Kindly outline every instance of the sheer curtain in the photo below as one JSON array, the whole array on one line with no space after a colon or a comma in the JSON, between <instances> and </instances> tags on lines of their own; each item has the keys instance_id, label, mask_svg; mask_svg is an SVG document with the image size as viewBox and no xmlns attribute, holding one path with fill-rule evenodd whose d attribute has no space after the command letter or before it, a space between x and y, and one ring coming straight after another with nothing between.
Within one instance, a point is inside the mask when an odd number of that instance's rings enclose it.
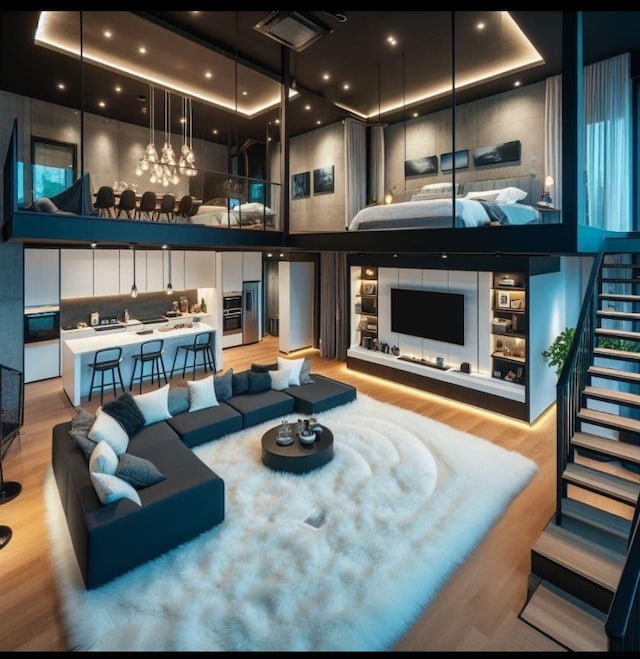
<instances>
[{"instance_id":1,"label":"sheer curtain","mask_svg":"<svg viewBox=\"0 0 640 659\"><path fill-rule=\"evenodd\" d=\"M631 221L631 101L630 56L626 53L609 59L586 66L584 72L585 167L587 192L585 221L588 225L616 231L632 230Z\"/></svg>"},{"instance_id":2,"label":"sheer curtain","mask_svg":"<svg viewBox=\"0 0 640 659\"><path fill-rule=\"evenodd\" d=\"M353 119L344 119L345 168L345 228L357 212L366 205L366 127Z\"/></svg>"},{"instance_id":3,"label":"sheer curtain","mask_svg":"<svg viewBox=\"0 0 640 659\"><path fill-rule=\"evenodd\" d=\"M369 187L371 200L376 200L379 204L384 201L385 194L384 183L385 169L384 165L385 161L384 150L384 130L383 126L377 125L370 128L370 158Z\"/></svg>"},{"instance_id":4,"label":"sheer curtain","mask_svg":"<svg viewBox=\"0 0 640 659\"><path fill-rule=\"evenodd\" d=\"M584 164L586 197L585 203L586 217L577 219L579 223L614 231L632 231L631 203L632 137L630 58L627 53L584 67ZM553 176L554 188L552 195L554 206L560 206L562 197L561 168L562 164L561 113L561 76L555 76L546 80L545 109L545 176Z\"/></svg>"},{"instance_id":5,"label":"sheer curtain","mask_svg":"<svg viewBox=\"0 0 640 659\"><path fill-rule=\"evenodd\" d=\"M320 256L320 356L345 361L347 356L348 340L348 328L346 303L347 279L347 261L345 253L329 252L322 252Z\"/></svg>"}]
</instances>

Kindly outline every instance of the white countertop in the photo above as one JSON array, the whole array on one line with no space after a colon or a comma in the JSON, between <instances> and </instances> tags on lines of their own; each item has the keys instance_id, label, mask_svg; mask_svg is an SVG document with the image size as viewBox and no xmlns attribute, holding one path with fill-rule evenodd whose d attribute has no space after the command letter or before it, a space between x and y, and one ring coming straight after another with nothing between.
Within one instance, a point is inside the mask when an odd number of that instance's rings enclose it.
<instances>
[{"instance_id":1,"label":"white countertop","mask_svg":"<svg viewBox=\"0 0 640 659\"><path fill-rule=\"evenodd\" d=\"M216 331L213 327L204 323L194 323L191 328L172 328L168 325L156 325L151 333L139 334L134 331L101 334L97 333L93 336L74 339L68 339L64 342L73 355L81 355L94 352L101 349L118 346L129 346L138 345L149 340L162 338L166 340L170 339L191 337L198 333L206 331ZM139 321L130 320L128 325L135 324L140 325ZM170 328L166 331L158 331L166 326Z\"/></svg>"}]
</instances>

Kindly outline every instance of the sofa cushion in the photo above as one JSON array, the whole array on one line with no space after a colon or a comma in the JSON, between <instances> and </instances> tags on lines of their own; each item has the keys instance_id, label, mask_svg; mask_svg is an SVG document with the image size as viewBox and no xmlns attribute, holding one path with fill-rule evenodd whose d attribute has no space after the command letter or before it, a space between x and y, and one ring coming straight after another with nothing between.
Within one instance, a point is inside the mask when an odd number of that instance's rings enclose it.
<instances>
[{"instance_id":1,"label":"sofa cushion","mask_svg":"<svg viewBox=\"0 0 640 659\"><path fill-rule=\"evenodd\" d=\"M147 487L160 482L166 478L151 461L129 453L125 453L120 455L116 465L115 475L131 485L135 488Z\"/></svg>"},{"instance_id":2,"label":"sofa cushion","mask_svg":"<svg viewBox=\"0 0 640 659\"><path fill-rule=\"evenodd\" d=\"M270 389L267 391L255 394L246 394L235 396L226 403L242 414L243 422L243 427L250 427L268 420L271 420L293 412L294 410L294 399L284 392Z\"/></svg>"},{"instance_id":3,"label":"sofa cushion","mask_svg":"<svg viewBox=\"0 0 640 659\"><path fill-rule=\"evenodd\" d=\"M216 398L214 383L214 375L209 376L195 381L188 381L189 398L190 400L189 412L193 412L215 406L219 404Z\"/></svg>"},{"instance_id":4,"label":"sofa cushion","mask_svg":"<svg viewBox=\"0 0 640 659\"><path fill-rule=\"evenodd\" d=\"M214 379L214 385L217 401L224 402L233 396L233 369L229 369L221 375L216 375Z\"/></svg>"},{"instance_id":5,"label":"sofa cushion","mask_svg":"<svg viewBox=\"0 0 640 659\"><path fill-rule=\"evenodd\" d=\"M189 412L177 415L166 422L180 437L183 443L190 448L214 440L243 428L242 414L222 401L219 405L194 412Z\"/></svg>"},{"instance_id":6,"label":"sofa cushion","mask_svg":"<svg viewBox=\"0 0 640 659\"><path fill-rule=\"evenodd\" d=\"M248 371L248 379L249 385L248 394L254 394L269 390L271 387L271 377L269 372L258 372Z\"/></svg>"},{"instance_id":7,"label":"sofa cushion","mask_svg":"<svg viewBox=\"0 0 640 659\"><path fill-rule=\"evenodd\" d=\"M125 392L116 399L107 403L102 406L102 411L108 414L118 421L130 438L145 425L145 418L130 393Z\"/></svg>"},{"instance_id":8,"label":"sofa cushion","mask_svg":"<svg viewBox=\"0 0 640 659\"><path fill-rule=\"evenodd\" d=\"M352 401L356 399L357 391L355 387L318 374L312 374L315 383L289 387L283 391L295 399L295 411L307 415L315 414Z\"/></svg>"}]
</instances>

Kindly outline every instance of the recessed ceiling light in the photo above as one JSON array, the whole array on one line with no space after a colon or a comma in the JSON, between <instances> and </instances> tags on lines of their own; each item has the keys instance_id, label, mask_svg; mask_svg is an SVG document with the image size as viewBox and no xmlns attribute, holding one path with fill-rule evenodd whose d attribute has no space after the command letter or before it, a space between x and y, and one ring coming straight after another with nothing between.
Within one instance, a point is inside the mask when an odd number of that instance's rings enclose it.
<instances>
[{"instance_id":1,"label":"recessed ceiling light","mask_svg":"<svg viewBox=\"0 0 640 659\"><path fill-rule=\"evenodd\" d=\"M66 85L63 83L61 82L57 84L57 88L60 90L64 90L66 89Z\"/></svg>"},{"instance_id":2,"label":"recessed ceiling light","mask_svg":"<svg viewBox=\"0 0 640 659\"><path fill-rule=\"evenodd\" d=\"M325 73L322 75L322 79L326 81L328 81L330 79L330 75L329 73Z\"/></svg>"},{"instance_id":3,"label":"recessed ceiling light","mask_svg":"<svg viewBox=\"0 0 640 659\"><path fill-rule=\"evenodd\" d=\"M106 107L106 103L103 101L99 101L98 103L99 107L104 108Z\"/></svg>"},{"instance_id":4,"label":"recessed ceiling light","mask_svg":"<svg viewBox=\"0 0 640 659\"><path fill-rule=\"evenodd\" d=\"M112 33L109 29L103 31L103 36L108 39L109 39L112 37Z\"/></svg>"},{"instance_id":5,"label":"recessed ceiling light","mask_svg":"<svg viewBox=\"0 0 640 659\"><path fill-rule=\"evenodd\" d=\"M316 120L316 125L321 125L321 120Z\"/></svg>"},{"instance_id":6,"label":"recessed ceiling light","mask_svg":"<svg viewBox=\"0 0 640 659\"><path fill-rule=\"evenodd\" d=\"M117 93L121 93L122 91L122 87L118 85L117 84L114 88L115 92Z\"/></svg>"},{"instance_id":7,"label":"recessed ceiling light","mask_svg":"<svg viewBox=\"0 0 640 659\"><path fill-rule=\"evenodd\" d=\"M476 29L481 31L482 29L483 31L486 26L486 24L485 23L481 21L482 22L478 22L476 26Z\"/></svg>"},{"instance_id":8,"label":"recessed ceiling light","mask_svg":"<svg viewBox=\"0 0 640 659\"><path fill-rule=\"evenodd\" d=\"M207 79L211 79L213 76L213 75L210 71L206 71L208 72L205 72L205 76Z\"/></svg>"},{"instance_id":9,"label":"recessed ceiling light","mask_svg":"<svg viewBox=\"0 0 640 659\"><path fill-rule=\"evenodd\" d=\"M308 111L312 108L311 107L308 103L307 105L305 105L304 109Z\"/></svg>"},{"instance_id":10,"label":"recessed ceiling light","mask_svg":"<svg viewBox=\"0 0 640 659\"><path fill-rule=\"evenodd\" d=\"M417 112L413 112L412 115L413 118L417 118L419 116Z\"/></svg>"},{"instance_id":11,"label":"recessed ceiling light","mask_svg":"<svg viewBox=\"0 0 640 659\"><path fill-rule=\"evenodd\" d=\"M514 87L518 87L522 84L520 80L516 80L514 83Z\"/></svg>"},{"instance_id":12,"label":"recessed ceiling light","mask_svg":"<svg viewBox=\"0 0 640 659\"><path fill-rule=\"evenodd\" d=\"M242 96L247 96L248 94L248 93L246 90L242 92Z\"/></svg>"},{"instance_id":13,"label":"recessed ceiling light","mask_svg":"<svg viewBox=\"0 0 640 659\"><path fill-rule=\"evenodd\" d=\"M386 40L388 44L392 46L396 46L397 45L397 41L395 37L393 35L389 35Z\"/></svg>"},{"instance_id":14,"label":"recessed ceiling light","mask_svg":"<svg viewBox=\"0 0 640 659\"><path fill-rule=\"evenodd\" d=\"M350 83L346 82L342 85L343 90L347 91L348 90L350 89Z\"/></svg>"},{"instance_id":15,"label":"recessed ceiling light","mask_svg":"<svg viewBox=\"0 0 640 659\"><path fill-rule=\"evenodd\" d=\"M215 135L219 134L218 133L218 129L214 129L216 128L212 129L212 133Z\"/></svg>"},{"instance_id":16,"label":"recessed ceiling light","mask_svg":"<svg viewBox=\"0 0 640 659\"><path fill-rule=\"evenodd\" d=\"M142 46L141 45L138 49L138 52L141 54L146 54L147 50L146 47Z\"/></svg>"}]
</instances>

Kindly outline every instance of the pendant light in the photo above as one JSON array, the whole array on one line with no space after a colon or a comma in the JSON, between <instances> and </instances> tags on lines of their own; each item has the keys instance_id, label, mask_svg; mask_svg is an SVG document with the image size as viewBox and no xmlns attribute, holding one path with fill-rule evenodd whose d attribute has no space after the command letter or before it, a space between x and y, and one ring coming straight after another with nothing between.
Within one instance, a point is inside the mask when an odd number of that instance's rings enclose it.
<instances>
[{"instance_id":1,"label":"pendant light","mask_svg":"<svg viewBox=\"0 0 640 659\"><path fill-rule=\"evenodd\" d=\"M149 142L141 159L136 169L136 174L139 176L146 172L151 172L151 183L155 182L154 176L156 175L155 168L158 164L159 159L154 142L155 136L154 116L155 112L154 89L150 84L149 89Z\"/></svg>"},{"instance_id":2,"label":"pendant light","mask_svg":"<svg viewBox=\"0 0 640 659\"><path fill-rule=\"evenodd\" d=\"M166 295L173 295L173 289L171 281L172 277L172 271L171 250L170 245L163 245L168 251L168 281L166 289Z\"/></svg>"},{"instance_id":3,"label":"pendant light","mask_svg":"<svg viewBox=\"0 0 640 659\"><path fill-rule=\"evenodd\" d=\"M138 291L136 283L136 264L135 249L135 245L132 243L131 248L133 251L133 282L131 288L131 298L137 298L138 294Z\"/></svg>"}]
</instances>

